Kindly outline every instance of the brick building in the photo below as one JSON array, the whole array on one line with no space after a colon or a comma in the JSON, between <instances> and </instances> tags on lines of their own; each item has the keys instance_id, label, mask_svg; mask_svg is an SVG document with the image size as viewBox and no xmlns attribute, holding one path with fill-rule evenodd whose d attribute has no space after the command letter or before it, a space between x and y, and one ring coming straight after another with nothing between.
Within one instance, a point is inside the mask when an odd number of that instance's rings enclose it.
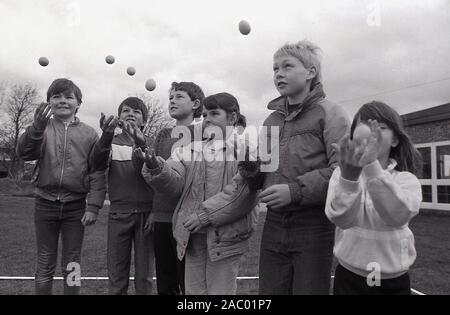
<instances>
[{"instance_id":1,"label":"brick building","mask_svg":"<svg viewBox=\"0 0 450 315\"><path fill-rule=\"evenodd\" d=\"M406 130L411 137L416 147L422 155L423 161L423 173L420 179L422 185L423 197L422 208L428 209L445 210L450 211L450 103L407 114L402 116Z\"/></svg>"}]
</instances>

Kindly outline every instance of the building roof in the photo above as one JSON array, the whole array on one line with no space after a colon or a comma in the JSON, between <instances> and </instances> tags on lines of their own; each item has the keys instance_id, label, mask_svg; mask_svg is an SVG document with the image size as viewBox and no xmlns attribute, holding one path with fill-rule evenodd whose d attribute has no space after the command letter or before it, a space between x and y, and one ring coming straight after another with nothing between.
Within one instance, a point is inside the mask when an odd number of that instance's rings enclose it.
<instances>
[{"instance_id":1,"label":"building roof","mask_svg":"<svg viewBox=\"0 0 450 315\"><path fill-rule=\"evenodd\" d=\"M445 104L437 106L422 110L402 115L402 118L405 126L411 126L439 121L446 120L450 120L450 103Z\"/></svg>"}]
</instances>

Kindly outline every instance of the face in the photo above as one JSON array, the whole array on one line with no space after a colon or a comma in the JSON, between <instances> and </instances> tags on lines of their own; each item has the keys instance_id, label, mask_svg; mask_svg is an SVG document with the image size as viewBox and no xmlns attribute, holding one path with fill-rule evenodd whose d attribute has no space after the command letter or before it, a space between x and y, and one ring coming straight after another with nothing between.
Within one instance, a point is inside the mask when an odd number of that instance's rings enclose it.
<instances>
[{"instance_id":1,"label":"face","mask_svg":"<svg viewBox=\"0 0 450 315\"><path fill-rule=\"evenodd\" d=\"M379 124L381 131L381 145L380 145L377 158L380 160L384 160L389 158L390 153L391 149L397 146L398 144L398 140L394 133L394 131L388 127L388 125L384 123L379 123ZM370 125L366 122L360 122L360 124L364 124L368 126Z\"/></svg>"},{"instance_id":2,"label":"face","mask_svg":"<svg viewBox=\"0 0 450 315\"><path fill-rule=\"evenodd\" d=\"M135 109L128 106L129 105L124 105L122 108L119 118L119 119L127 122L134 126L139 128L143 126L144 122L142 113L140 109Z\"/></svg>"},{"instance_id":3,"label":"face","mask_svg":"<svg viewBox=\"0 0 450 315\"><path fill-rule=\"evenodd\" d=\"M216 131L214 139L222 140L226 134L226 130L227 126L233 126L236 121L236 113L233 113L229 116L226 111L222 109L213 109L209 110L204 108L203 114L204 120L203 119L204 135L208 138L210 138L215 129L216 130L220 129L221 133L219 136Z\"/></svg>"},{"instance_id":4,"label":"face","mask_svg":"<svg viewBox=\"0 0 450 315\"><path fill-rule=\"evenodd\" d=\"M274 73L274 84L281 95L294 98L303 92L307 85L307 81L313 78L315 74L315 69L306 69L301 61L294 56L286 55L274 57L273 69Z\"/></svg>"},{"instance_id":5,"label":"face","mask_svg":"<svg viewBox=\"0 0 450 315\"><path fill-rule=\"evenodd\" d=\"M64 93L55 94L50 97L49 101L51 108L52 113L55 118L66 121L73 119L79 106L80 106L73 92L62 92Z\"/></svg>"},{"instance_id":6,"label":"face","mask_svg":"<svg viewBox=\"0 0 450 315\"><path fill-rule=\"evenodd\" d=\"M179 120L187 118L191 115L193 120L193 114L194 110L200 106L200 102L197 100L192 101L190 97L187 92L183 91L176 91L172 89L169 95L169 113L172 118Z\"/></svg>"}]
</instances>

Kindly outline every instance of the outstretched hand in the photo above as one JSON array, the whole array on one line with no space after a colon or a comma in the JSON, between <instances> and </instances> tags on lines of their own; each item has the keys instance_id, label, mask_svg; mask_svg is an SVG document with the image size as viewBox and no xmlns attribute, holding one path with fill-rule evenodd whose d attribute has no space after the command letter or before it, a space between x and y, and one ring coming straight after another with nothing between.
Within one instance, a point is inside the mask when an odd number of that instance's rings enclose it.
<instances>
[{"instance_id":1,"label":"outstretched hand","mask_svg":"<svg viewBox=\"0 0 450 315\"><path fill-rule=\"evenodd\" d=\"M50 118L52 114L51 110L51 106L47 103L41 103L36 109L34 116L33 124L35 128L39 130L43 130L45 129Z\"/></svg>"},{"instance_id":2,"label":"outstretched hand","mask_svg":"<svg viewBox=\"0 0 450 315\"><path fill-rule=\"evenodd\" d=\"M146 142L145 137L142 131L136 126L131 125L131 124L124 121L121 122L122 125L122 129L130 135L133 139L136 146L144 148L146 146Z\"/></svg>"},{"instance_id":3,"label":"outstretched hand","mask_svg":"<svg viewBox=\"0 0 450 315\"><path fill-rule=\"evenodd\" d=\"M119 121L118 118L112 115L110 115L106 120L106 115L105 117L104 113L101 113L100 123L100 127L104 133L114 133L114 131L117 127L119 125Z\"/></svg>"},{"instance_id":4,"label":"outstretched hand","mask_svg":"<svg viewBox=\"0 0 450 315\"><path fill-rule=\"evenodd\" d=\"M144 153L140 147L139 147L134 150L134 151L138 158L144 161L144 162L149 169L156 169L160 168L161 165L156 156L153 150L146 148Z\"/></svg>"},{"instance_id":5,"label":"outstretched hand","mask_svg":"<svg viewBox=\"0 0 450 315\"><path fill-rule=\"evenodd\" d=\"M379 124L376 120L369 120L371 132L370 136L361 140L350 140L350 135L348 134L341 139L338 144L334 143L332 145L338 157L338 161L341 171L342 177L348 180L354 181L358 180L364 166L370 164L378 159L378 154L382 139L381 130Z\"/></svg>"}]
</instances>

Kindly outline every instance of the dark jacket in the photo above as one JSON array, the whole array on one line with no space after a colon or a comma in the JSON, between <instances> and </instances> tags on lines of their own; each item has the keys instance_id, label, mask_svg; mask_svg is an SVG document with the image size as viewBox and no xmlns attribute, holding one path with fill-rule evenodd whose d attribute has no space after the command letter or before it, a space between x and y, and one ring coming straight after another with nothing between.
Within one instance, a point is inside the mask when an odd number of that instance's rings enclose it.
<instances>
[{"instance_id":1,"label":"dark jacket","mask_svg":"<svg viewBox=\"0 0 450 315\"><path fill-rule=\"evenodd\" d=\"M37 130L33 125L29 126L19 139L17 147L17 155L25 161L37 160L36 169L36 194L45 199L52 201L58 200L62 202L72 201L87 198L87 211L96 213L103 206L106 190L105 172L95 172L90 161L94 146L98 138L96 131L76 118L74 122L66 125L58 120L50 119L44 131Z\"/></svg>"},{"instance_id":2,"label":"dark jacket","mask_svg":"<svg viewBox=\"0 0 450 315\"><path fill-rule=\"evenodd\" d=\"M309 210L323 215L326 199L328 184L334 169L337 165L337 157L331 144L336 143L350 130L350 120L342 107L325 99L325 95L321 84L317 84L311 92L302 103L295 108L288 108L287 98L280 97L268 103L268 108L274 110L265 121L263 126L278 126L280 131L279 136L279 166L276 171L266 174L263 189L276 184L288 184L291 191L292 203L282 208L274 210L279 212L292 211L300 211L305 212Z\"/></svg>"},{"instance_id":3,"label":"dark jacket","mask_svg":"<svg viewBox=\"0 0 450 315\"><path fill-rule=\"evenodd\" d=\"M152 210L153 195L153 191L146 183L141 175L142 163L134 158L133 151L134 141L125 131L113 137L112 144L103 142L103 138L98 142L94 151L93 157L95 168L99 170L108 169L108 189L109 199L111 203L110 212L115 213L148 212Z\"/></svg>"},{"instance_id":4,"label":"dark jacket","mask_svg":"<svg viewBox=\"0 0 450 315\"><path fill-rule=\"evenodd\" d=\"M177 204L178 199L174 198L167 198L162 194L157 191L155 191L153 203L153 218L155 222L164 222L171 223L174 210ZM159 156L166 160L171 157L172 149L173 145L180 139L176 138L172 138L171 135L173 128L163 128L158 134L155 140L154 149L155 151L155 155Z\"/></svg>"}]
</instances>

